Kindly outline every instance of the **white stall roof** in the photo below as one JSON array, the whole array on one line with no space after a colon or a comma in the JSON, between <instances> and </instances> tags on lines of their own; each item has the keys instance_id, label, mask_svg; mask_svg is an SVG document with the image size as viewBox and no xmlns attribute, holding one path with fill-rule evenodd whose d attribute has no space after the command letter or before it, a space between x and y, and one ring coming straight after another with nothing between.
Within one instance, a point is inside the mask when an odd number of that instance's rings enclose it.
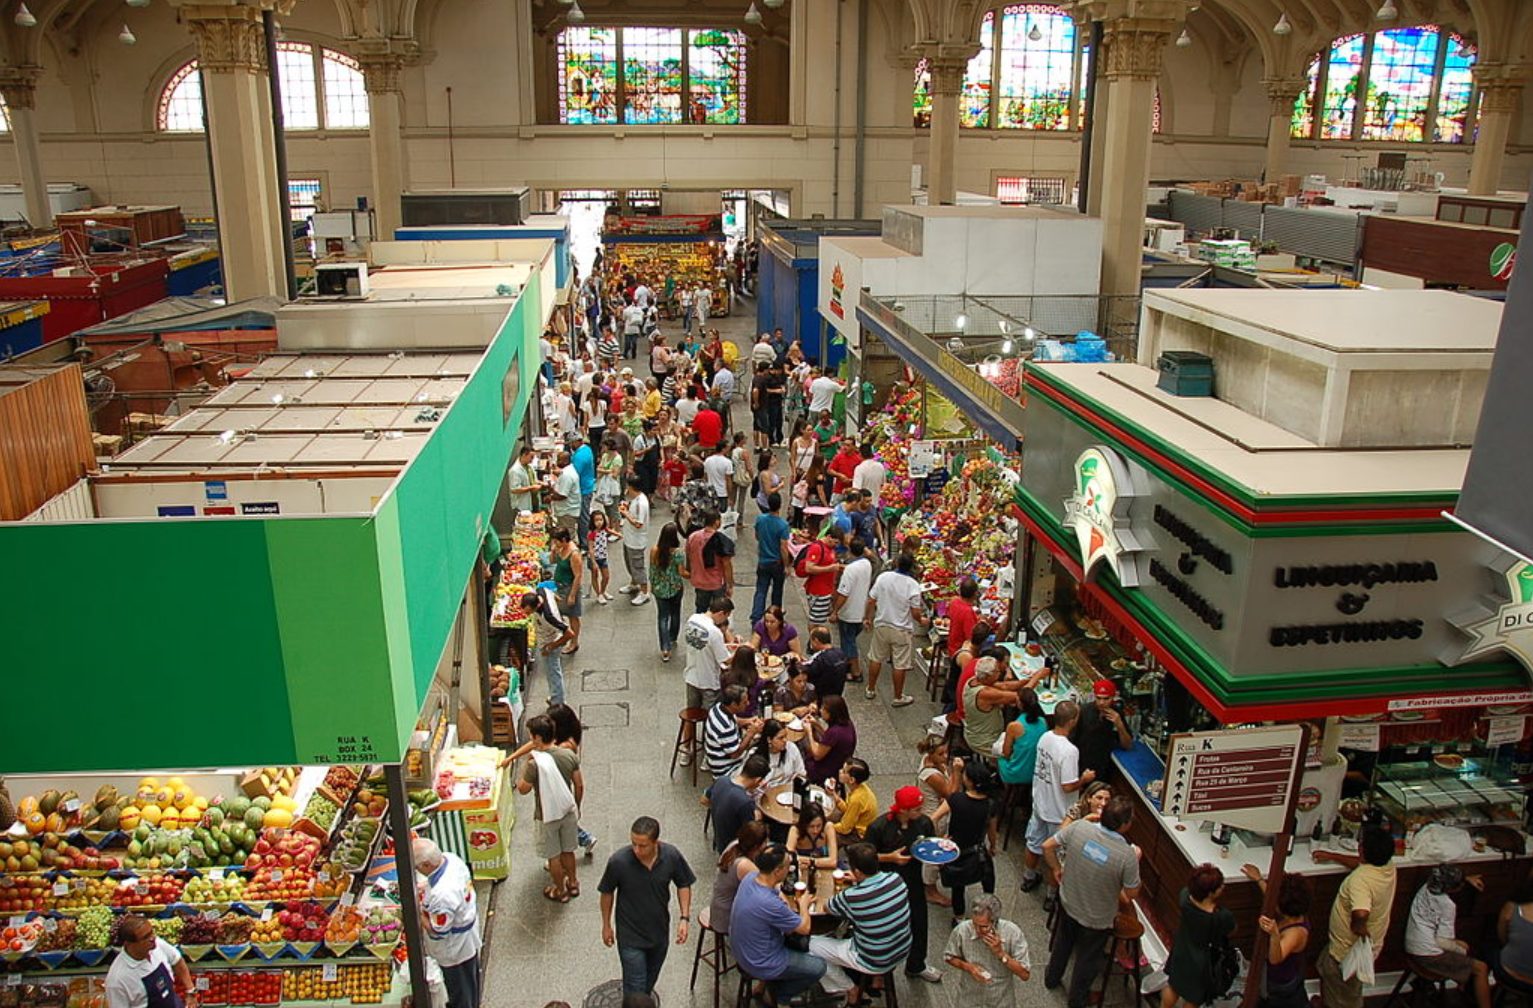
<instances>
[{"instance_id":1,"label":"white stall roof","mask_svg":"<svg viewBox=\"0 0 1533 1008\"><path fill-rule=\"evenodd\" d=\"M407 377L468 376L481 356L473 353L432 353L408 354L397 352L343 354L299 354L278 352L268 356L246 373L248 378L375 377Z\"/></svg>"},{"instance_id":2,"label":"white stall roof","mask_svg":"<svg viewBox=\"0 0 1533 1008\"><path fill-rule=\"evenodd\" d=\"M181 434L160 433L148 438L113 460L110 469L114 474L138 469L206 471L290 467L399 467L409 462L426 444L430 431L393 431L384 433L259 434L250 440L240 434L228 440L208 432Z\"/></svg>"}]
</instances>

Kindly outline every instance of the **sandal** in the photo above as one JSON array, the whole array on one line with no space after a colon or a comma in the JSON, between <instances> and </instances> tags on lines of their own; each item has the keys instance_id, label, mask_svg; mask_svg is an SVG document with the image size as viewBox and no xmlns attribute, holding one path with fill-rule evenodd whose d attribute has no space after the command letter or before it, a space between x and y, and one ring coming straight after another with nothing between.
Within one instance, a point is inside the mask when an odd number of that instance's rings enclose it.
<instances>
[{"instance_id":1,"label":"sandal","mask_svg":"<svg viewBox=\"0 0 1533 1008\"><path fill-rule=\"evenodd\" d=\"M552 885L546 887L542 890L542 894L546 900L558 903L567 903L570 897L565 893L559 891Z\"/></svg>"},{"instance_id":2,"label":"sandal","mask_svg":"<svg viewBox=\"0 0 1533 1008\"><path fill-rule=\"evenodd\" d=\"M580 888L577 882L571 884L567 884L565 892L568 898L576 898L580 896Z\"/></svg>"}]
</instances>

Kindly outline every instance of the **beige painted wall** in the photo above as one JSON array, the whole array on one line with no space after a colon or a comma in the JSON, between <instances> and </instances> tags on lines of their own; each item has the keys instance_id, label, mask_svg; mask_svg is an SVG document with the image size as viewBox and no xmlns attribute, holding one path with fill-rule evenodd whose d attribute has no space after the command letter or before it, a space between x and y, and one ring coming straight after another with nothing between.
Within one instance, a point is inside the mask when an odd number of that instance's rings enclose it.
<instances>
[{"instance_id":1,"label":"beige painted wall","mask_svg":"<svg viewBox=\"0 0 1533 1008\"><path fill-rule=\"evenodd\" d=\"M532 42L517 45L517 11L503 0L457 0L436 5L426 34L427 59L403 73L406 150L411 183L418 187L522 183L550 187L781 188L792 192L793 213L853 213L857 95L857 6L849 0L791 4L804 50L788 58L788 125L727 128L686 127L609 129L536 125ZM211 210L203 138L153 133L154 102L166 78L193 53L189 35L162 3L141 9L115 7L82 23L70 52L47 46L37 102L47 178L89 185L102 202L177 202L193 214ZM1259 55L1222 63L1199 43L1186 49L1169 49L1162 84L1164 128L1154 147L1153 172L1158 180L1254 175L1262 168L1267 109ZM910 128L910 71L898 62L913 33L905 0L872 0L868 28L864 209L908 201L911 162L925 159L926 134ZM960 189L992 193L994 177L1005 174L1059 175L1073 181L1079 162L1076 136L1015 131L963 131L956 159ZM366 135L362 133L290 134L290 172L321 177L332 205L344 205L371 191ZM286 36L346 49L333 3L304 3L285 27ZM1344 174L1346 152L1375 153L1379 146L1295 142L1291 170ZM1470 149L1412 146L1454 185L1467 181ZM1515 146L1502 181L1506 188L1524 188L1533 169L1533 147ZM0 182L19 177L8 139L0 139ZM841 29L840 150L836 156L838 17ZM125 16L139 39L137 46L123 46L115 39ZM451 88L453 141L448 144L447 88ZM1516 137L1533 137L1533 124L1525 121Z\"/></svg>"}]
</instances>

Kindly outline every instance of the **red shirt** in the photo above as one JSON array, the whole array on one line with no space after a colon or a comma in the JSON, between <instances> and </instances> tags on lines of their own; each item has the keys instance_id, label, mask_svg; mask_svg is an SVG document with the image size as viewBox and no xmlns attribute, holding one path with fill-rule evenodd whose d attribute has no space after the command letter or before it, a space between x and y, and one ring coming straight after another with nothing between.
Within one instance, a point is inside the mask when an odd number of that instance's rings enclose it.
<instances>
[{"instance_id":1,"label":"red shirt","mask_svg":"<svg viewBox=\"0 0 1533 1008\"><path fill-rule=\"evenodd\" d=\"M688 466L678 458L673 457L662 464L670 486L679 487L684 485L688 472Z\"/></svg>"},{"instance_id":2,"label":"red shirt","mask_svg":"<svg viewBox=\"0 0 1533 1008\"><path fill-rule=\"evenodd\" d=\"M837 571L833 570L817 573L810 573L805 580L804 588L806 595L817 596L829 596L834 592L837 579ZM834 549L820 539L807 546L806 564L832 564L835 560Z\"/></svg>"},{"instance_id":3,"label":"red shirt","mask_svg":"<svg viewBox=\"0 0 1533 1008\"><path fill-rule=\"evenodd\" d=\"M968 642L978 621L977 615L972 605L962 598L955 598L948 605L947 613L949 620L947 643L947 652L950 658L955 656L967 641Z\"/></svg>"},{"instance_id":4,"label":"red shirt","mask_svg":"<svg viewBox=\"0 0 1533 1008\"><path fill-rule=\"evenodd\" d=\"M964 717L964 702L963 697L965 688L974 675L978 658L971 658L965 665L959 677L956 689L956 712L960 722Z\"/></svg>"},{"instance_id":5,"label":"red shirt","mask_svg":"<svg viewBox=\"0 0 1533 1008\"><path fill-rule=\"evenodd\" d=\"M843 492L850 488L853 475L856 468L863 460L859 453L854 450L849 452L838 452L830 462L827 468L834 477L833 488L836 492Z\"/></svg>"},{"instance_id":6,"label":"red shirt","mask_svg":"<svg viewBox=\"0 0 1533 1008\"><path fill-rule=\"evenodd\" d=\"M699 444L710 449L717 445L722 437L723 429L722 419L716 411L706 407L699 410L691 425Z\"/></svg>"}]
</instances>

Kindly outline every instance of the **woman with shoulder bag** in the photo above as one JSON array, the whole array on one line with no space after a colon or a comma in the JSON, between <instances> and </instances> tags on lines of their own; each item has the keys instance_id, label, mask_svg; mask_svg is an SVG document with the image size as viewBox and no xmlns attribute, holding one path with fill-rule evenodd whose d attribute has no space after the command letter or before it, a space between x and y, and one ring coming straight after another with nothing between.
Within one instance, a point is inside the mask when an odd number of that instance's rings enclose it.
<instances>
[{"instance_id":1,"label":"woman with shoulder bag","mask_svg":"<svg viewBox=\"0 0 1533 1008\"><path fill-rule=\"evenodd\" d=\"M965 891L967 886L979 883L986 894L994 894L995 888L994 851L996 847L997 825L993 800L984 792L991 779L990 770L980 761L955 759L953 763L955 770L961 770L962 790L951 793L943 803L948 811L948 835L959 850L958 858L941 868L942 881L950 889L955 925L965 918Z\"/></svg>"}]
</instances>

